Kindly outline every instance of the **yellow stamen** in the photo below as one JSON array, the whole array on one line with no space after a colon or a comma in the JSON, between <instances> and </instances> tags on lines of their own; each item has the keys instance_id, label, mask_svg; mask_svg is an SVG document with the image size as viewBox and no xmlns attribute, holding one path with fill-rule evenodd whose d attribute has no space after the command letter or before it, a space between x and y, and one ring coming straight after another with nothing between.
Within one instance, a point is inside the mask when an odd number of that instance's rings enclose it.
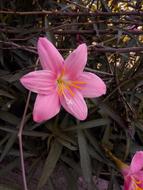
<instances>
[{"instance_id":1,"label":"yellow stamen","mask_svg":"<svg viewBox=\"0 0 143 190\"><path fill-rule=\"evenodd\" d=\"M73 98L74 94L70 87L67 85L66 87L69 92Z\"/></svg>"},{"instance_id":2,"label":"yellow stamen","mask_svg":"<svg viewBox=\"0 0 143 190\"><path fill-rule=\"evenodd\" d=\"M82 89L84 88L79 85L86 84L86 82L82 81L71 81L70 86L71 86L78 89Z\"/></svg>"},{"instance_id":3,"label":"yellow stamen","mask_svg":"<svg viewBox=\"0 0 143 190\"><path fill-rule=\"evenodd\" d=\"M61 83L59 83L58 86L58 91L59 95L62 95L64 91L64 85Z\"/></svg>"},{"instance_id":4,"label":"yellow stamen","mask_svg":"<svg viewBox=\"0 0 143 190\"><path fill-rule=\"evenodd\" d=\"M82 89L84 88L79 85L83 85L87 83L83 81L66 81L66 79L64 79L65 71L65 69L63 68L60 75L57 80L58 92L59 95L65 95L65 90L67 90L72 97L74 96L74 92L72 91L71 87L78 89Z\"/></svg>"},{"instance_id":5,"label":"yellow stamen","mask_svg":"<svg viewBox=\"0 0 143 190\"><path fill-rule=\"evenodd\" d=\"M71 86L78 89L83 89L83 88L79 86L74 84L75 83L71 83L70 86Z\"/></svg>"},{"instance_id":6,"label":"yellow stamen","mask_svg":"<svg viewBox=\"0 0 143 190\"><path fill-rule=\"evenodd\" d=\"M88 84L86 82L82 81L72 81L73 84Z\"/></svg>"}]
</instances>

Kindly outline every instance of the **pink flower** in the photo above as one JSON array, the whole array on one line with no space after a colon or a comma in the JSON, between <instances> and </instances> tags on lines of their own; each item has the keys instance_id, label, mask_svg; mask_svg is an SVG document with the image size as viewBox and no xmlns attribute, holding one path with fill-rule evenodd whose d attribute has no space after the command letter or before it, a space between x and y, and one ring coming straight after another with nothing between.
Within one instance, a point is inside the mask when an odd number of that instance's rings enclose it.
<instances>
[{"instance_id":1,"label":"pink flower","mask_svg":"<svg viewBox=\"0 0 143 190\"><path fill-rule=\"evenodd\" d=\"M85 66L87 61L87 48L86 44L81 44L64 60L61 55L51 42L44 38L39 38L38 43L38 52L40 60L41 65L43 70L34 71L27 74L20 79L21 83L29 90L38 94L34 105L33 116L34 121L41 122L49 119L55 116L60 110L61 104L64 108L64 109L75 117L80 120L86 119L87 115L87 106L85 102L83 97L87 97L91 98L94 97L98 97L106 93L106 86L104 82L96 75L92 73L88 72L82 72Z\"/></svg>"},{"instance_id":2,"label":"pink flower","mask_svg":"<svg viewBox=\"0 0 143 190\"><path fill-rule=\"evenodd\" d=\"M127 165L121 169L121 171L124 177L124 190L143 190L143 151L137 151L132 160L130 166Z\"/></svg>"}]
</instances>

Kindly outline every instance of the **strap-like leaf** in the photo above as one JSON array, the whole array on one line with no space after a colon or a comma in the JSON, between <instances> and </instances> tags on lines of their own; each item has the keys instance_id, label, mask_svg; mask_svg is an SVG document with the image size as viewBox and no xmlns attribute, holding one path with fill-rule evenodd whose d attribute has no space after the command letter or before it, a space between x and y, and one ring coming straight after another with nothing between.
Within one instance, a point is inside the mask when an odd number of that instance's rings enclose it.
<instances>
[{"instance_id":1,"label":"strap-like leaf","mask_svg":"<svg viewBox=\"0 0 143 190\"><path fill-rule=\"evenodd\" d=\"M62 151L62 147L63 147L60 143L55 140L54 143L53 143L47 158L43 169L42 175L39 182L38 186L38 190L39 189L45 185L48 179L52 173L60 157Z\"/></svg>"},{"instance_id":2,"label":"strap-like leaf","mask_svg":"<svg viewBox=\"0 0 143 190\"><path fill-rule=\"evenodd\" d=\"M87 183L90 184L91 182L91 175L92 177L91 166L90 158L89 156L87 143L83 132L84 131L80 130L78 132L78 140L80 155L80 159L81 167L83 175L84 178Z\"/></svg>"}]
</instances>

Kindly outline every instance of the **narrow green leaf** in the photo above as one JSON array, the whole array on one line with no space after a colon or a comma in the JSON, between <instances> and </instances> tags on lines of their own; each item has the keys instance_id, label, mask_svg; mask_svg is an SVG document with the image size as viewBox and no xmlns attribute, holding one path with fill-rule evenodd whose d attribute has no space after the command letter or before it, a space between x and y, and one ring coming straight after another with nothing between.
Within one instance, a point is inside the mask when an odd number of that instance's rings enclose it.
<instances>
[{"instance_id":1,"label":"narrow green leaf","mask_svg":"<svg viewBox=\"0 0 143 190\"><path fill-rule=\"evenodd\" d=\"M21 190L17 187L11 187L10 185L6 185L0 184L0 190ZM13 185L12 184L12 186L13 186Z\"/></svg>"},{"instance_id":2,"label":"narrow green leaf","mask_svg":"<svg viewBox=\"0 0 143 190\"><path fill-rule=\"evenodd\" d=\"M18 124L20 121L20 119L11 113L9 112L4 111L0 111L0 119L2 119L2 120L14 125L18 125Z\"/></svg>"},{"instance_id":3,"label":"narrow green leaf","mask_svg":"<svg viewBox=\"0 0 143 190\"><path fill-rule=\"evenodd\" d=\"M101 162L106 163L106 161L101 157L99 153L95 151L95 149L90 146L88 148L89 153L91 157L96 159L97 160Z\"/></svg>"},{"instance_id":4,"label":"narrow green leaf","mask_svg":"<svg viewBox=\"0 0 143 190\"><path fill-rule=\"evenodd\" d=\"M48 190L55 190L55 187L51 178L50 176L47 182Z\"/></svg>"},{"instance_id":5,"label":"narrow green leaf","mask_svg":"<svg viewBox=\"0 0 143 190\"><path fill-rule=\"evenodd\" d=\"M73 151L77 150L77 147L73 145L69 142L61 138L57 138L58 141L64 146L69 149Z\"/></svg>"},{"instance_id":6,"label":"narrow green leaf","mask_svg":"<svg viewBox=\"0 0 143 190\"><path fill-rule=\"evenodd\" d=\"M66 180L68 184L68 190L78 190L78 183L77 185L78 178L77 174L74 172L75 171L70 168L66 166L63 167L63 168Z\"/></svg>"},{"instance_id":7,"label":"narrow green leaf","mask_svg":"<svg viewBox=\"0 0 143 190\"><path fill-rule=\"evenodd\" d=\"M7 164L8 165L3 166L3 168L1 168L0 172L0 176L4 175L8 172L9 172L15 168L15 167L19 166L20 161L19 158L16 158L16 159Z\"/></svg>"},{"instance_id":8,"label":"narrow green leaf","mask_svg":"<svg viewBox=\"0 0 143 190\"><path fill-rule=\"evenodd\" d=\"M101 110L100 111L100 112L105 114L112 118L113 120L117 122L119 126L125 129L126 129L126 124L125 126L123 119L114 111L116 110L114 110L109 106L106 104L104 103L99 106Z\"/></svg>"},{"instance_id":9,"label":"narrow green leaf","mask_svg":"<svg viewBox=\"0 0 143 190\"><path fill-rule=\"evenodd\" d=\"M16 157L19 157L20 156L19 152L20 151L13 148L6 154L8 155ZM33 157L37 156L33 153L31 153L24 151L24 158ZM0 153L3 153L3 150L0 149Z\"/></svg>"},{"instance_id":10,"label":"narrow green leaf","mask_svg":"<svg viewBox=\"0 0 143 190\"><path fill-rule=\"evenodd\" d=\"M87 143L83 132L84 131L78 130L78 141L79 147L80 157L80 161L82 170L83 176L88 185L91 184L91 179L92 175L91 166L90 158L89 156Z\"/></svg>"},{"instance_id":11,"label":"narrow green leaf","mask_svg":"<svg viewBox=\"0 0 143 190\"><path fill-rule=\"evenodd\" d=\"M4 136L5 137L1 139L0 142L0 146L2 146L9 138L10 134L7 134Z\"/></svg>"},{"instance_id":12,"label":"narrow green leaf","mask_svg":"<svg viewBox=\"0 0 143 190\"><path fill-rule=\"evenodd\" d=\"M39 189L45 185L48 179L52 173L60 157L62 150L63 146L55 140L54 143L53 143L47 158L43 169L42 175L39 182L38 186L38 190Z\"/></svg>"},{"instance_id":13,"label":"narrow green leaf","mask_svg":"<svg viewBox=\"0 0 143 190\"><path fill-rule=\"evenodd\" d=\"M13 145L15 142L17 138L17 135L14 134L12 135L11 136L7 142L3 151L0 157L0 161L2 161L10 150Z\"/></svg>"},{"instance_id":14,"label":"narrow green leaf","mask_svg":"<svg viewBox=\"0 0 143 190\"><path fill-rule=\"evenodd\" d=\"M9 98L14 99L15 97L8 92L4 90L0 89L0 96L8 97Z\"/></svg>"},{"instance_id":15,"label":"narrow green leaf","mask_svg":"<svg viewBox=\"0 0 143 190\"><path fill-rule=\"evenodd\" d=\"M58 131L57 128L54 132L55 135L64 140L72 144L77 145L76 141L75 143L75 138L72 138L71 133L68 135L62 131L61 132L58 128Z\"/></svg>"},{"instance_id":16,"label":"narrow green leaf","mask_svg":"<svg viewBox=\"0 0 143 190\"><path fill-rule=\"evenodd\" d=\"M76 175L81 176L81 169L78 163L76 162L75 161L75 160L64 155L61 155L61 160L66 163L66 165L70 166L69 167L73 169Z\"/></svg>"},{"instance_id":17,"label":"narrow green leaf","mask_svg":"<svg viewBox=\"0 0 143 190\"><path fill-rule=\"evenodd\" d=\"M24 130L23 133L23 135L28 136L42 137L45 138L50 134L47 133L40 132L34 131L30 131L26 130L28 131ZM1 126L0 125L0 129L7 132L15 134L18 134L18 129L14 129L9 127L10 126L3 126L5 127Z\"/></svg>"},{"instance_id":18,"label":"narrow green leaf","mask_svg":"<svg viewBox=\"0 0 143 190\"><path fill-rule=\"evenodd\" d=\"M106 118L102 119L98 119L85 122L81 122L80 124L69 127L63 130L65 131L69 131L73 130L84 129L96 127L105 125L109 124L110 120Z\"/></svg>"},{"instance_id":19,"label":"narrow green leaf","mask_svg":"<svg viewBox=\"0 0 143 190\"><path fill-rule=\"evenodd\" d=\"M27 183L29 183L32 179L38 168L37 167L38 164L42 162L41 157L37 157L37 158L33 160L33 161L29 167L28 170L27 179Z\"/></svg>"},{"instance_id":20,"label":"narrow green leaf","mask_svg":"<svg viewBox=\"0 0 143 190\"><path fill-rule=\"evenodd\" d=\"M98 143L95 138L94 138L92 134L89 134L91 133L86 130L85 133L86 136L89 141L94 148L97 153L98 153L101 158L105 159L104 155Z\"/></svg>"}]
</instances>

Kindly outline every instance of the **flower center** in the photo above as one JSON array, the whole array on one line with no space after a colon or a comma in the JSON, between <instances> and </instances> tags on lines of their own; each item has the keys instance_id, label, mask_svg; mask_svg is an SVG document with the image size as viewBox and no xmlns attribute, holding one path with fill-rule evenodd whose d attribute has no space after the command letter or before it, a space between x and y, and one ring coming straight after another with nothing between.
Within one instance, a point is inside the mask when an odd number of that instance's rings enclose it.
<instances>
[{"instance_id":1,"label":"flower center","mask_svg":"<svg viewBox=\"0 0 143 190\"><path fill-rule=\"evenodd\" d=\"M68 80L65 75L65 70L63 69L61 73L57 79L58 94L60 95L64 95L65 97L65 94L66 90L72 97L75 95L73 89L76 88L74 89L78 89L82 90L84 88L81 86L87 83L83 81L79 81L75 80L77 81L72 80Z\"/></svg>"}]
</instances>

